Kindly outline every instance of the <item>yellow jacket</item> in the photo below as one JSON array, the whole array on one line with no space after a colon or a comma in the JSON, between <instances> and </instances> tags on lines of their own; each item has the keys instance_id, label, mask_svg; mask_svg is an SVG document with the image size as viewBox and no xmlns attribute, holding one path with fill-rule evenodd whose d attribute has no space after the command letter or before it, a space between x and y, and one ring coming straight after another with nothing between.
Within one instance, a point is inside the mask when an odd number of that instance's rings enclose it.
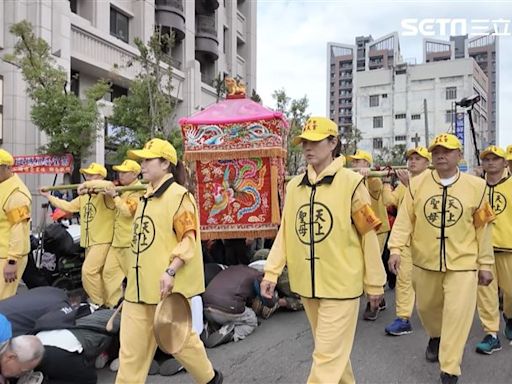
<instances>
[{"instance_id":1,"label":"yellow jacket","mask_svg":"<svg viewBox=\"0 0 512 384\"><path fill-rule=\"evenodd\" d=\"M491 223L492 229L493 244L495 251L501 251L512 252L512 238L511 234L512 222L512 178L507 173L503 179L495 185L487 184L488 188L488 195L489 203L492 207L496 215L496 219Z\"/></svg>"},{"instance_id":2,"label":"yellow jacket","mask_svg":"<svg viewBox=\"0 0 512 384\"><path fill-rule=\"evenodd\" d=\"M407 187L400 182L393 191L389 183L385 183L383 187L383 201L386 206L394 206L398 208L403 200L404 197L407 190Z\"/></svg>"},{"instance_id":3,"label":"yellow jacket","mask_svg":"<svg viewBox=\"0 0 512 384\"><path fill-rule=\"evenodd\" d=\"M342 159L337 158L318 176L310 165L306 174L297 176L288 183L285 204L281 226L265 265L265 280L276 282L286 263L288 270L291 290L304 297L346 299L360 296L364 290L370 294L382 294L385 281L385 273L380 257L379 246L375 230L381 224L370 207L370 197L362 182L362 177L350 170L343 168Z\"/></svg>"},{"instance_id":4,"label":"yellow jacket","mask_svg":"<svg viewBox=\"0 0 512 384\"><path fill-rule=\"evenodd\" d=\"M113 247L125 248L129 247L132 240L132 232L131 234L133 219L134 215L141 197L144 195L144 191L124 191L121 195L114 198L115 208L116 208L114 224L114 231L112 243ZM129 186L137 186L141 185L140 180L136 180Z\"/></svg>"},{"instance_id":5,"label":"yellow jacket","mask_svg":"<svg viewBox=\"0 0 512 384\"><path fill-rule=\"evenodd\" d=\"M157 304L160 300L160 292L159 281L161 276L177 256L186 263L176 273L173 291L181 293L186 297L191 297L204 292L204 275L199 226L198 211L193 197L185 188L173 181L172 177L169 175L164 177L160 184L154 189L149 186L142 200L138 205L133 224L131 249L132 253L128 261L127 287L125 294L125 299L130 302L150 304ZM182 237L191 230L195 232L195 237Z\"/></svg>"},{"instance_id":6,"label":"yellow jacket","mask_svg":"<svg viewBox=\"0 0 512 384\"><path fill-rule=\"evenodd\" d=\"M388 246L392 254L399 254L401 249L411 243L413 264L421 268L434 271L490 269L490 265L494 264L494 259L491 238L491 227L487 225L493 219L494 215L486 199L486 186L483 180L473 176L458 172L455 180L451 185L443 186L436 171L426 171L412 180L399 211L389 241Z\"/></svg>"},{"instance_id":7,"label":"yellow jacket","mask_svg":"<svg viewBox=\"0 0 512 384\"><path fill-rule=\"evenodd\" d=\"M31 202L31 195L28 189L18 175L15 174L0 184L0 259L18 259L27 255L30 250L30 242L29 238L30 232Z\"/></svg>"},{"instance_id":8,"label":"yellow jacket","mask_svg":"<svg viewBox=\"0 0 512 384\"><path fill-rule=\"evenodd\" d=\"M114 225L115 211L115 205L111 197L102 193L88 195L81 195L69 202L54 196L49 196L49 202L54 206L71 213L80 212L80 226L81 230L80 245L85 248L99 244L108 244L112 242ZM84 183L87 188L100 188L113 184L105 180L97 180L95 181L89 181Z\"/></svg>"}]
</instances>

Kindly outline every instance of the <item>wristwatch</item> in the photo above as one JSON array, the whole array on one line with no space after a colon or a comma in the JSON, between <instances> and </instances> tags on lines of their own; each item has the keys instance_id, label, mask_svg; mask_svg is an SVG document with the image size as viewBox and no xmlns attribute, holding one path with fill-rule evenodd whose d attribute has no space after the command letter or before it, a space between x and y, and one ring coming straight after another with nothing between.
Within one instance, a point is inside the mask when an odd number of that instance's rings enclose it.
<instances>
[{"instance_id":1,"label":"wristwatch","mask_svg":"<svg viewBox=\"0 0 512 384\"><path fill-rule=\"evenodd\" d=\"M17 263L17 261L13 259L9 259L8 262L9 265L16 265Z\"/></svg>"},{"instance_id":2,"label":"wristwatch","mask_svg":"<svg viewBox=\"0 0 512 384\"><path fill-rule=\"evenodd\" d=\"M165 272L171 277L175 277L176 271L172 268L170 267L165 270Z\"/></svg>"}]
</instances>

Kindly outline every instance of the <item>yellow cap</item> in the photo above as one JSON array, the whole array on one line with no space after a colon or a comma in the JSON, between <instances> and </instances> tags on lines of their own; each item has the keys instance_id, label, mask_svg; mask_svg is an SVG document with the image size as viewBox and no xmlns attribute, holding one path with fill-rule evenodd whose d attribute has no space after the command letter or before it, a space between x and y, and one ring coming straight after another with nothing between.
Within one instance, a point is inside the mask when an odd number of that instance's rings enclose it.
<instances>
[{"instance_id":1,"label":"yellow cap","mask_svg":"<svg viewBox=\"0 0 512 384\"><path fill-rule=\"evenodd\" d=\"M506 149L506 160L512 160L512 145L508 145Z\"/></svg>"},{"instance_id":2,"label":"yellow cap","mask_svg":"<svg viewBox=\"0 0 512 384\"><path fill-rule=\"evenodd\" d=\"M136 161L127 159L126 161L125 159L121 165L114 165L112 169L118 172L127 172L140 173L141 169L141 167Z\"/></svg>"},{"instance_id":3,"label":"yellow cap","mask_svg":"<svg viewBox=\"0 0 512 384\"><path fill-rule=\"evenodd\" d=\"M418 147L410 149L406 152L406 156L407 160L413 153L415 153L424 158L430 161L431 161L431 155L427 148L422 146L418 146Z\"/></svg>"},{"instance_id":4,"label":"yellow cap","mask_svg":"<svg viewBox=\"0 0 512 384\"><path fill-rule=\"evenodd\" d=\"M493 154L504 159L508 158L507 157L507 153L501 148L497 146L491 145L492 146L488 146L485 150L480 153L480 159L482 159L489 154Z\"/></svg>"},{"instance_id":5,"label":"yellow cap","mask_svg":"<svg viewBox=\"0 0 512 384\"><path fill-rule=\"evenodd\" d=\"M107 171L105 167L103 165L96 163L92 162L88 167L80 169L80 173L84 174L95 175L100 175L104 177L108 176L107 175Z\"/></svg>"},{"instance_id":6,"label":"yellow cap","mask_svg":"<svg viewBox=\"0 0 512 384\"><path fill-rule=\"evenodd\" d=\"M320 141L330 136L338 136L338 125L331 120L324 117L310 117L303 128L301 134L297 136L293 139L292 144L295 145L299 144L302 140L315 141Z\"/></svg>"},{"instance_id":7,"label":"yellow cap","mask_svg":"<svg viewBox=\"0 0 512 384\"><path fill-rule=\"evenodd\" d=\"M373 159L371 154L370 153L363 150L358 149L354 155L352 155L348 156L348 159L351 160L364 160L368 161L369 165L373 163Z\"/></svg>"},{"instance_id":8,"label":"yellow cap","mask_svg":"<svg viewBox=\"0 0 512 384\"><path fill-rule=\"evenodd\" d=\"M158 138L154 138L149 141L145 144L143 149L137 150L128 150L128 157L132 159L144 159L163 158L170 161L172 164L177 165L177 154L175 149L172 144L167 141Z\"/></svg>"},{"instance_id":9,"label":"yellow cap","mask_svg":"<svg viewBox=\"0 0 512 384\"><path fill-rule=\"evenodd\" d=\"M448 149L461 149L462 147L460 142L456 136L452 134L444 133L436 136L428 148L428 151L431 152L436 146L440 146L445 148Z\"/></svg>"},{"instance_id":10,"label":"yellow cap","mask_svg":"<svg viewBox=\"0 0 512 384\"><path fill-rule=\"evenodd\" d=\"M3 149L0 149L0 165L6 165L10 166L14 165L14 159L12 155L10 153Z\"/></svg>"}]
</instances>

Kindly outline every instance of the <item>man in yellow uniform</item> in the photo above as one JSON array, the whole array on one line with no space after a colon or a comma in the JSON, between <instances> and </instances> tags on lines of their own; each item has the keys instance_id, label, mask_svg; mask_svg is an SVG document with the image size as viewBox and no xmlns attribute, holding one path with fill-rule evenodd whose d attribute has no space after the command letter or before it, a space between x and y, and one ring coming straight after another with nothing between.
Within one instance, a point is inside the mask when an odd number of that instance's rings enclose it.
<instances>
[{"instance_id":1,"label":"man in yellow uniform","mask_svg":"<svg viewBox=\"0 0 512 384\"><path fill-rule=\"evenodd\" d=\"M412 333L412 327L409 321L414 307L415 297L411 276L412 272L412 260L410 252L410 247L407 246L402 249L400 257L400 270L398 271L395 289L395 300L396 314L397 318L389 325L385 328L385 332L390 335L397 336ZM394 205L398 211L409 185L409 180L419 175L425 171L430 163L431 159L431 155L427 148L420 146L406 151L407 166L408 170L396 170L396 173L401 183L392 192L390 183L384 182L384 187L383 192L385 205ZM394 264L394 261L390 259L389 263Z\"/></svg>"},{"instance_id":2,"label":"man in yellow uniform","mask_svg":"<svg viewBox=\"0 0 512 384\"><path fill-rule=\"evenodd\" d=\"M508 165L508 169L509 173L512 173L512 145L508 145L506 149L506 158Z\"/></svg>"},{"instance_id":3,"label":"man in yellow uniform","mask_svg":"<svg viewBox=\"0 0 512 384\"><path fill-rule=\"evenodd\" d=\"M114 225L114 232L112 244L108 252L103 271L103 278L106 294L105 301L105 305L110 308L115 307L120 301L122 294L122 282L127 273L127 264L130 253L130 246L132 238L131 231L134 215L140 199L144 192L140 190L124 191L119 195L113 187L105 189L105 193L112 197L115 203L116 211ZM141 169L140 165L133 160L125 160L122 164L113 166L113 169L118 172L119 181L122 186L140 186L142 185L138 179Z\"/></svg>"},{"instance_id":4,"label":"man in yellow uniform","mask_svg":"<svg viewBox=\"0 0 512 384\"><path fill-rule=\"evenodd\" d=\"M512 222L512 208L509 200L512 195L512 180L507 170L506 152L501 148L494 146L489 146L480 155L488 189L488 200L496 215L496 220L492 223L493 241L495 260L495 264L492 272L495 278L489 286L479 286L478 291L477 307L482 325L486 334L484 338L476 347L477 353L490 354L501 349L501 344L498 336L500 319L499 309L498 286L503 291L504 305L503 313L507 320L504 333L508 340L512 340L512 238L511 234Z\"/></svg>"},{"instance_id":5,"label":"man in yellow uniform","mask_svg":"<svg viewBox=\"0 0 512 384\"><path fill-rule=\"evenodd\" d=\"M426 360L434 362L440 361L441 383L446 384L456 383L461 372L460 368L465 344L472 324L477 298L477 284L488 285L493 277L491 272L494 261L490 223L495 217L486 197L486 184L481 178L459 172L458 163L462 159L461 144L455 136L450 134L439 134L428 148L431 153L434 170L425 172L411 180L410 187L403 200L389 240L389 250L395 263L390 266L394 273L399 269L400 255L403 249L410 244L413 263L413 284L416 294L417 310L421 321L430 338L426 352Z\"/></svg>"},{"instance_id":6,"label":"man in yellow uniform","mask_svg":"<svg viewBox=\"0 0 512 384\"><path fill-rule=\"evenodd\" d=\"M97 163L91 163L88 167L80 169L80 173L84 175L86 182L81 185L78 190L80 196L69 202L51 195L47 191L40 190L41 194L47 197L50 203L56 207L72 213L80 212L80 244L85 250L85 260L82 267L82 284L92 303L99 306L105 305L106 293L102 276L103 267L113 238L113 233L115 213L115 204L111 197L102 192L98 193L88 193L91 189L98 188L102 189L111 186L111 182L104 180L108 174L105 167Z\"/></svg>"},{"instance_id":7,"label":"man in yellow uniform","mask_svg":"<svg viewBox=\"0 0 512 384\"><path fill-rule=\"evenodd\" d=\"M15 174L13 174L11 168L14 164L14 159L11 154L0 148L0 262L0 271L4 274L0 279L0 301L16 294L18 285L27 264L27 256L30 250L30 241L31 195L28 189L20 178Z\"/></svg>"},{"instance_id":8,"label":"man in yellow uniform","mask_svg":"<svg viewBox=\"0 0 512 384\"><path fill-rule=\"evenodd\" d=\"M376 309L382 299L385 273L381 260L376 230L381 223L372 210L370 197L364 185L362 176L343 167L343 157L335 157L338 129L335 123L325 117L311 117L303 128L302 134L293 139L295 144L302 143L303 154L308 164L306 173L297 176L288 182L285 203L281 225L265 265L265 275L261 285L262 296L272 298L278 277L287 265L291 291L300 296L312 330L314 342L313 362L307 383L355 383L350 360L350 355L355 334L360 297L366 291L372 309Z\"/></svg>"},{"instance_id":9,"label":"man in yellow uniform","mask_svg":"<svg viewBox=\"0 0 512 384\"><path fill-rule=\"evenodd\" d=\"M389 234L390 228L387 211L383 198L383 184L380 178L374 177L365 178L365 183L371 198L371 207L382 224L377 230L380 251L381 257ZM367 175L368 172L373 163L373 158L371 154L363 150L358 149L354 155L348 156L349 161L352 168L358 168L363 176ZM374 321L377 319L379 311L386 310L386 302L383 298L377 310L371 308L368 302L363 316L364 320Z\"/></svg>"}]
</instances>

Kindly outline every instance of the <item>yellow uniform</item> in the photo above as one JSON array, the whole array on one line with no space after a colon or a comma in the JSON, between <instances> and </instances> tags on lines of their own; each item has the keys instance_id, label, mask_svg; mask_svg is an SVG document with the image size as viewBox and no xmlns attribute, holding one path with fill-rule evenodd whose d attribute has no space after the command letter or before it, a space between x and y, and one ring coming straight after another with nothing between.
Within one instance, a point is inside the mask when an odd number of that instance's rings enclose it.
<instances>
[{"instance_id":1,"label":"yellow uniform","mask_svg":"<svg viewBox=\"0 0 512 384\"><path fill-rule=\"evenodd\" d=\"M381 223L370 208L371 200L359 174L343 168L343 159L337 158L319 174L309 165L306 174L295 177L288 183L285 204L281 226L265 265L265 279L274 283L287 264L291 290L300 295L312 330L315 343L312 368L307 383L324 383L328 382L353 383L354 379L349 358L356 327L360 295L365 291L369 294L378 295L383 293L385 275L375 230Z\"/></svg>"},{"instance_id":2,"label":"yellow uniform","mask_svg":"<svg viewBox=\"0 0 512 384\"><path fill-rule=\"evenodd\" d=\"M387 211L386 206L384 202L383 189L383 185L382 181L378 178L368 178L366 182L367 186L371 199L371 207L375 213L378 218L382 223L377 232L380 250L381 254L382 254L390 229Z\"/></svg>"},{"instance_id":3,"label":"yellow uniform","mask_svg":"<svg viewBox=\"0 0 512 384\"><path fill-rule=\"evenodd\" d=\"M115 196L114 201L116 210L115 214L113 240L110 248L108 252L102 274L106 292L105 303L107 307L114 307L119 301L122 295L122 282L127 273L128 268L127 265L130 254L130 246L132 239L132 228L133 218L137 208L140 199L144 191L125 191L119 196ZM140 181L136 180L129 186L141 186Z\"/></svg>"},{"instance_id":4,"label":"yellow uniform","mask_svg":"<svg viewBox=\"0 0 512 384\"><path fill-rule=\"evenodd\" d=\"M495 260L495 264L493 271L494 279L489 286L479 286L477 306L481 322L486 333L495 333L499 332L499 324L500 320L498 294L498 286L502 289L504 295L503 310L504 315L508 318L512 318L512 238L511 234L512 222L512 210L510 198L512 195L512 179L506 172L503 179L495 185L488 185L488 200L496 215L496 219L492 224L492 232Z\"/></svg>"},{"instance_id":5,"label":"yellow uniform","mask_svg":"<svg viewBox=\"0 0 512 384\"><path fill-rule=\"evenodd\" d=\"M27 263L27 256L30 250L30 240L31 194L23 182L18 176L14 174L0 184L0 278L0 301L16 294L18 285ZM6 283L3 276L3 269L10 259L17 262L17 277L15 282Z\"/></svg>"},{"instance_id":6,"label":"yellow uniform","mask_svg":"<svg viewBox=\"0 0 512 384\"><path fill-rule=\"evenodd\" d=\"M485 182L479 178L458 172L449 185L444 185L436 171L426 171L410 181L410 190L406 194L393 227L389 243L391 254L399 254L410 242L413 265L413 285L416 292L417 307L418 313L424 327L431 338L440 337L439 359L441 371L453 375L460 375L460 367L464 348L472 323L476 303L477 281L477 270L491 270L494 260L491 239L491 227L486 224L493 219L492 210L485 199L486 187Z\"/></svg>"},{"instance_id":7,"label":"yellow uniform","mask_svg":"<svg viewBox=\"0 0 512 384\"><path fill-rule=\"evenodd\" d=\"M48 197L50 203L54 206L71 213L80 212L80 226L81 230L80 245L85 248L85 259L82 269L82 283L85 290L94 304L101 305L105 304L106 294L102 277L102 273L106 258L108 252L113 238L113 233L115 213L115 205L112 199L103 193L95 194L81 195L69 202L52 196ZM84 183L85 187L90 188L101 188L112 184L111 182L100 180L88 181Z\"/></svg>"},{"instance_id":8,"label":"yellow uniform","mask_svg":"<svg viewBox=\"0 0 512 384\"><path fill-rule=\"evenodd\" d=\"M153 323L156 307L160 299L159 279L176 256L186 263L176 273L173 292L179 292L189 298L204 292L204 277L200 238L198 212L193 198L184 187L177 185L169 175L164 177L156 189L149 186L143 199L139 202L133 223L131 253L128 262L128 280L122 314L120 337L121 342L120 357L120 366L115 383L144 383L157 345L153 333ZM206 383L214 377L214 371L198 335L192 330L191 335L182 351L173 355L199 383ZM190 235L183 237L184 233L195 232L195 237Z\"/></svg>"}]
</instances>

